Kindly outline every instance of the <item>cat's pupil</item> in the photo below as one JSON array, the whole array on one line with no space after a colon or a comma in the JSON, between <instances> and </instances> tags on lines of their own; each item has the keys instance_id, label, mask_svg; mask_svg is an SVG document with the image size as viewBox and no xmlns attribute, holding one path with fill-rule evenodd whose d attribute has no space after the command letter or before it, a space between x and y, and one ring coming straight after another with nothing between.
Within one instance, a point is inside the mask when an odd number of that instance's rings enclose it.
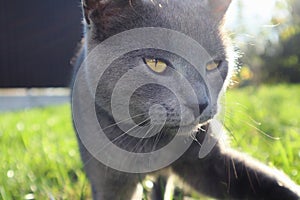
<instances>
[{"instance_id":1,"label":"cat's pupil","mask_svg":"<svg viewBox=\"0 0 300 200\"><path fill-rule=\"evenodd\" d=\"M144 58L144 61L147 66L148 67L153 71L157 73L163 73L166 69L168 65L163 61L158 59L154 59Z\"/></svg>"}]
</instances>

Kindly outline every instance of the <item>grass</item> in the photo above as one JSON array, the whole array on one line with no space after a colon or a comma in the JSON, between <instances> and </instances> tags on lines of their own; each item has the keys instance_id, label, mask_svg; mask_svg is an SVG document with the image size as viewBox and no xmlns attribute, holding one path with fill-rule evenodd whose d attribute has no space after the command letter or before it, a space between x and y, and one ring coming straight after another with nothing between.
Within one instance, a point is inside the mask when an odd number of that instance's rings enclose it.
<instances>
[{"instance_id":1,"label":"grass","mask_svg":"<svg viewBox=\"0 0 300 200\"><path fill-rule=\"evenodd\" d=\"M89 196L89 190L87 187L87 181L82 171L75 137L72 128L69 105L50 107L42 109L35 109L22 112L0 114L0 150L1 154L0 161L0 199L6 200L17 199L45 199L48 197L52 197L56 199L86 199L85 196Z\"/></svg>"},{"instance_id":2,"label":"grass","mask_svg":"<svg viewBox=\"0 0 300 200\"><path fill-rule=\"evenodd\" d=\"M84 175L80 161L75 135L72 128L70 109L70 105L63 105L18 112L0 113L0 200L25 199L90 199L90 194L89 184ZM277 167L284 171L299 184L300 180L300 114L300 85L281 85L277 86L264 86L256 89L252 87L236 90L231 90L226 96L225 105L225 123L230 133L232 145L241 150L245 151L269 165ZM273 138L280 138L279 141Z\"/></svg>"},{"instance_id":3,"label":"grass","mask_svg":"<svg viewBox=\"0 0 300 200\"><path fill-rule=\"evenodd\" d=\"M278 86L264 86L256 89L252 87L231 91L226 95L225 119L225 123L228 129L231 133L231 139L232 146L244 151L271 166L275 166L286 173L300 185L300 103L300 85L280 85Z\"/></svg>"}]
</instances>

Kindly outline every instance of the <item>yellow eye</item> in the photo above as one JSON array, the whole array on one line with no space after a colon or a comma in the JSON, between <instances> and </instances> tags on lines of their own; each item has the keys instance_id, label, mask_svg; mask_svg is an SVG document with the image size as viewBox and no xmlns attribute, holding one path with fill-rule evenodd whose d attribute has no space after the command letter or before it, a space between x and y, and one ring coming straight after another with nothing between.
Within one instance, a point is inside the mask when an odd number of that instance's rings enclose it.
<instances>
[{"instance_id":1,"label":"yellow eye","mask_svg":"<svg viewBox=\"0 0 300 200\"><path fill-rule=\"evenodd\" d=\"M221 62L222 61L211 61L206 64L206 69L207 71L211 71L218 68L218 67Z\"/></svg>"},{"instance_id":2,"label":"yellow eye","mask_svg":"<svg viewBox=\"0 0 300 200\"><path fill-rule=\"evenodd\" d=\"M164 62L160 60L156 59L149 59L145 58L144 60L147 66L152 70L157 73L163 73L166 69L168 65Z\"/></svg>"}]
</instances>

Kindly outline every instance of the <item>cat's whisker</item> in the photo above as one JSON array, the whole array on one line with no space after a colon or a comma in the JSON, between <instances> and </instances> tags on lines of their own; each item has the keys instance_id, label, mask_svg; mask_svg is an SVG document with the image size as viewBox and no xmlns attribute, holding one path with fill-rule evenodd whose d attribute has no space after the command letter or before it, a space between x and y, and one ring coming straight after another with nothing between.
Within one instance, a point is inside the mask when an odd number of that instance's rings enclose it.
<instances>
[{"instance_id":1,"label":"cat's whisker","mask_svg":"<svg viewBox=\"0 0 300 200\"><path fill-rule=\"evenodd\" d=\"M156 131L154 142L152 139L153 143L151 151L154 151L155 150L157 145L159 142L162 135L164 131L163 128L160 130L156 129L158 128L154 126L154 127L151 128L154 129L155 133ZM146 145L148 141L144 144L145 145Z\"/></svg>"},{"instance_id":2,"label":"cat's whisker","mask_svg":"<svg viewBox=\"0 0 300 200\"><path fill-rule=\"evenodd\" d=\"M235 116L238 112L239 116L243 115L242 116L246 117L251 121L257 125L260 126L261 124L261 122L259 122L254 119L248 114L246 113L250 110L249 109L241 110L237 109L236 108L234 112L231 112L227 110L226 109L225 114L235 114Z\"/></svg>"},{"instance_id":3,"label":"cat's whisker","mask_svg":"<svg viewBox=\"0 0 300 200\"><path fill-rule=\"evenodd\" d=\"M147 118L141 122L137 124L125 132L127 134L131 131L135 129L137 127L138 127L146 122L150 120L150 117Z\"/></svg>"},{"instance_id":4,"label":"cat's whisker","mask_svg":"<svg viewBox=\"0 0 300 200\"><path fill-rule=\"evenodd\" d=\"M204 130L200 125L198 128L200 131L206 132L205 128Z\"/></svg>"},{"instance_id":5,"label":"cat's whisker","mask_svg":"<svg viewBox=\"0 0 300 200\"><path fill-rule=\"evenodd\" d=\"M246 124L252 128L253 128L263 135L267 137L268 138L272 139L273 140L280 140L280 138L278 137L274 137L267 133L255 126L258 124L255 125L251 124L248 120L244 120L239 118L240 122L242 122ZM231 119L231 117L227 115L225 115L225 118Z\"/></svg>"},{"instance_id":6,"label":"cat's whisker","mask_svg":"<svg viewBox=\"0 0 300 200\"><path fill-rule=\"evenodd\" d=\"M191 137L193 141L197 142L197 145L198 143L201 148L202 146L202 145L196 137L196 133L198 132L191 132L190 137Z\"/></svg>"},{"instance_id":7,"label":"cat's whisker","mask_svg":"<svg viewBox=\"0 0 300 200\"><path fill-rule=\"evenodd\" d=\"M126 119L120 121L116 123L110 125L102 129L103 130L105 130L112 127L122 123L130 120L138 117L142 116L148 112L144 112L146 113L139 114Z\"/></svg>"},{"instance_id":8,"label":"cat's whisker","mask_svg":"<svg viewBox=\"0 0 300 200\"><path fill-rule=\"evenodd\" d=\"M139 128L139 125L143 124L145 122L151 118L147 118L147 119L143 121L138 124L137 124L127 131L123 133L117 137L110 141L111 142L106 144L100 149L99 149L97 153L99 153L107 147L107 146L112 144L122 137L127 134L131 131L136 128Z\"/></svg>"},{"instance_id":9,"label":"cat's whisker","mask_svg":"<svg viewBox=\"0 0 300 200\"><path fill-rule=\"evenodd\" d=\"M115 142L119 139L127 134L128 134L129 130L125 132L120 135L112 140L110 143L105 144L102 148L97 151L97 154L104 150L108 145L110 145ZM138 126L144 123L144 122L150 119L150 118L151 117L147 118L148 119L138 124L131 128L133 130L135 128L140 127ZM87 160L84 164L85 165L86 165L94 158L91 158Z\"/></svg>"},{"instance_id":10,"label":"cat's whisker","mask_svg":"<svg viewBox=\"0 0 300 200\"><path fill-rule=\"evenodd\" d=\"M148 142L153 140L151 139L147 139L139 148L138 150L137 148L138 152L141 152L144 147L147 147ZM148 130L144 136L145 137L151 132L149 131L153 131L153 128L156 133L157 131L155 127L155 125L151 125ZM139 147L137 146L141 143L142 139L140 139L136 146ZM159 132L155 135L160 134L160 132ZM152 150L153 152L153 149Z\"/></svg>"},{"instance_id":11,"label":"cat's whisker","mask_svg":"<svg viewBox=\"0 0 300 200\"><path fill-rule=\"evenodd\" d=\"M237 101L234 102L223 100L218 102L221 104L222 104L222 106L230 105L234 105L234 107L240 107L246 110L247 110L250 108L246 106L245 105L240 103Z\"/></svg>"},{"instance_id":12,"label":"cat's whisker","mask_svg":"<svg viewBox=\"0 0 300 200\"><path fill-rule=\"evenodd\" d=\"M232 137L235 142L238 143L238 141L234 134L229 128L226 124L223 124L223 126L226 130Z\"/></svg>"},{"instance_id":13,"label":"cat's whisker","mask_svg":"<svg viewBox=\"0 0 300 200\"><path fill-rule=\"evenodd\" d=\"M246 118L255 124L255 125L260 126L261 124L261 122L259 122L252 117L248 114L246 113L249 111L249 107L247 107L244 105L240 103L236 102L230 104L234 104L235 108L234 112L231 112L227 110L225 110L225 115L232 114L236 115L238 112L239 116L241 116L248 117ZM220 102L222 106L226 107L229 103L227 102ZM243 110L236 108L238 105L240 109L241 107Z\"/></svg>"},{"instance_id":14,"label":"cat's whisker","mask_svg":"<svg viewBox=\"0 0 300 200\"><path fill-rule=\"evenodd\" d=\"M147 136L151 130L155 127L154 125L150 125L150 127L149 128L143 136L143 138L142 136L133 148L133 150L139 146L145 137L147 137ZM141 149L144 145L143 144L140 148L140 151ZM146 140L146 143L148 140L150 139Z\"/></svg>"},{"instance_id":15,"label":"cat's whisker","mask_svg":"<svg viewBox=\"0 0 300 200\"><path fill-rule=\"evenodd\" d=\"M162 130L158 132L155 136L155 138L154 142L152 146L152 150L150 151L154 151L156 148L157 144L158 144L163 133L163 128Z\"/></svg>"},{"instance_id":16,"label":"cat's whisker","mask_svg":"<svg viewBox=\"0 0 300 200\"><path fill-rule=\"evenodd\" d=\"M278 137L274 137L265 132L253 125L246 121L245 123L249 126L253 128L263 135L267 137L268 138L272 139L273 140L277 140L277 141L281 139Z\"/></svg>"},{"instance_id":17,"label":"cat's whisker","mask_svg":"<svg viewBox=\"0 0 300 200\"><path fill-rule=\"evenodd\" d=\"M142 124L150 119L150 117L140 123L136 126L132 128L131 129L131 130L126 131L125 134L127 134L132 131L138 132L139 131L144 128L142 127L136 127ZM123 148L125 148L125 149L131 144L133 140L132 138L129 140L127 140L127 144L124 145L123 141L124 141L129 138L125 137L124 136L123 140L118 141L121 143L122 143Z\"/></svg>"}]
</instances>

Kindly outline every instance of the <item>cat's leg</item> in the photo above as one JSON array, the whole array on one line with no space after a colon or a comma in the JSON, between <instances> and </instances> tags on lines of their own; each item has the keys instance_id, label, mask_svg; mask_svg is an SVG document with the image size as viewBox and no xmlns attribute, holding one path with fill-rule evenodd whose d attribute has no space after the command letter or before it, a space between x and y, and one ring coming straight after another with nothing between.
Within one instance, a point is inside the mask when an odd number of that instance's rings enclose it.
<instances>
[{"instance_id":1,"label":"cat's leg","mask_svg":"<svg viewBox=\"0 0 300 200\"><path fill-rule=\"evenodd\" d=\"M300 200L300 188L281 172L270 168L247 156L231 149L222 149L218 146L215 147L206 158L202 159L198 158L199 148L199 144L193 143L189 150L185 153L183 157L173 164L173 168L174 172L181 176L190 186L202 193L214 197L222 199L226 198L243 199L276 199L285 200L291 199Z\"/></svg>"},{"instance_id":2,"label":"cat's leg","mask_svg":"<svg viewBox=\"0 0 300 200\"><path fill-rule=\"evenodd\" d=\"M108 167L104 165L94 158L91 155L85 148L80 145L81 155L83 162L85 171L90 182L92 187L93 199L96 200L128 200L132 199L133 195L135 195L134 200L142 200L142 196L135 194L137 186L140 180L145 177L142 175L126 173L117 171Z\"/></svg>"}]
</instances>

